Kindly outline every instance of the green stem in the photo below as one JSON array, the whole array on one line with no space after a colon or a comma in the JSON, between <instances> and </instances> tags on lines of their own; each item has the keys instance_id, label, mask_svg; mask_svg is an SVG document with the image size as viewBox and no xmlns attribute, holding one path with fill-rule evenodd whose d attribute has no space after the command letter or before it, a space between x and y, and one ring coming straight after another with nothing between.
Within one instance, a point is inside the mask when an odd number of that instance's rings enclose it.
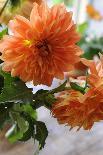
<instances>
[{"instance_id":1,"label":"green stem","mask_svg":"<svg viewBox=\"0 0 103 155\"><path fill-rule=\"evenodd\" d=\"M59 93L66 90L70 90L72 88L70 87L66 87L66 85L67 81L66 81L58 87L54 89L46 91L47 92L40 93L42 94L37 93L33 95L33 100L34 100L32 104L32 106L35 110L36 109L42 106L47 106L44 102L44 101L49 94L54 95L55 93Z\"/></svg>"},{"instance_id":2,"label":"green stem","mask_svg":"<svg viewBox=\"0 0 103 155\"><path fill-rule=\"evenodd\" d=\"M70 87L66 87L67 79L65 82L56 88L53 89L47 92L46 94L53 94L58 93L62 91L72 89Z\"/></svg>"},{"instance_id":3,"label":"green stem","mask_svg":"<svg viewBox=\"0 0 103 155\"><path fill-rule=\"evenodd\" d=\"M8 3L10 1L8 0L7 0L4 5L0 12L0 16L1 16Z\"/></svg>"},{"instance_id":4,"label":"green stem","mask_svg":"<svg viewBox=\"0 0 103 155\"><path fill-rule=\"evenodd\" d=\"M51 94L58 93L62 91L69 90L72 88L70 87L66 87L62 89L60 89L58 88L60 87L56 88L48 92L48 95L50 93Z\"/></svg>"}]
</instances>

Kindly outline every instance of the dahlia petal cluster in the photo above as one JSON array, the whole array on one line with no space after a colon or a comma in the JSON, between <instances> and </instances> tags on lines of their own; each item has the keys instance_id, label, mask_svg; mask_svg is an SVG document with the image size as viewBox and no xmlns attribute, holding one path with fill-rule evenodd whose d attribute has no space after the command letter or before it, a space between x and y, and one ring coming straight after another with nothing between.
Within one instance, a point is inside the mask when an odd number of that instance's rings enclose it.
<instances>
[{"instance_id":1,"label":"dahlia petal cluster","mask_svg":"<svg viewBox=\"0 0 103 155\"><path fill-rule=\"evenodd\" d=\"M48 7L46 3L42 2L40 6L36 3L34 3L34 5L30 15L30 20L18 15L14 19L9 22L9 27L12 33L12 35L5 36L1 42L0 43L0 52L2 53L1 58L4 62L3 66L3 70L6 72L10 72L13 77L17 76L18 77L25 82L29 81L33 81L34 86L35 85L40 84L51 85L52 81L54 77L56 78L63 79L64 77L64 72L66 72L72 69L75 63L77 63L80 59L80 57L78 57L82 54L82 50L75 44L79 41L80 37L76 31L76 27L72 19L72 14L71 12L67 12L65 7L64 4L62 4L56 5L50 8Z\"/></svg>"},{"instance_id":2,"label":"dahlia petal cluster","mask_svg":"<svg viewBox=\"0 0 103 155\"><path fill-rule=\"evenodd\" d=\"M57 118L58 122L61 124L65 124L71 126L71 130L74 127L78 127L78 131L82 126L85 130L91 129L94 123L94 122L98 122L102 120L103 120L103 56L100 61L95 64L93 61L89 61L84 59L81 61L90 68L90 72L87 78L88 83L88 87L90 87L85 90L85 94L82 94L81 92L73 90L65 91L58 97L56 103L53 104L52 110L53 116Z\"/></svg>"}]
</instances>

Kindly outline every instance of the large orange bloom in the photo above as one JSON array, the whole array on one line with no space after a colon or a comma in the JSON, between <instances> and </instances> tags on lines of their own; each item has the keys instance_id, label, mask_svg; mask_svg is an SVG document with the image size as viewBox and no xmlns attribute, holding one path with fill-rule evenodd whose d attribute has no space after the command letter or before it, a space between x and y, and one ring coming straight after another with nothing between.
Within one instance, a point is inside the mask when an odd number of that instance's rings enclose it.
<instances>
[{"instance_id":1,"label":"large orange bloom","mask_svg":"<svg viewBox=\"0 0 103 155\"><path fill-rule=\"evenodd\" d=\"M82 53L80 48L76 45L74 44L79 40L79 36L76 32L76 28L72 20L72 14L71 12L67 12L63 4L56 5L51 8L51 9L44 3L42 3L39 7L39 5L35 3L32 11L30 17L30 21L20 16L16 16L14 20L10 21L9 27L13 34L13 35L6 36L0 44L0 50L2 53L1 59L4 61L3 70L11 73L12 76L16 76L20 77L24 82L33 80L34 85L35 84L42 84L51 85L52 81L54 77L61 79L65 78L63 73L66 72L73 67L74 64L80 60L79 55Z\"/></svg>"},{"instance_id":2,"label":"large orange bloom","mask_svg":"<svg viewBox=\"0 0 103 155\"><path fill-rule=\"evenodd\" d=\"M90 68L91 73L90 74L88 77L88 80L90 88L87 88L86 92L84 95L81 93L77 91L73 90L68 91L64 91L64 94L60 95L57 100L57 102L53 104L52 112L54 116L55 117L57 118L59 123L61 124L65 124L71 126L71 128L79 126L78 127L79 130L82 127L86 130L91 128L93 126L94 122L99 122L97 121L103 120L103 61L101 61L96 64L93 62L85 60L83 60L85 64L87 64Z\"/></svg>"}]
</instances>

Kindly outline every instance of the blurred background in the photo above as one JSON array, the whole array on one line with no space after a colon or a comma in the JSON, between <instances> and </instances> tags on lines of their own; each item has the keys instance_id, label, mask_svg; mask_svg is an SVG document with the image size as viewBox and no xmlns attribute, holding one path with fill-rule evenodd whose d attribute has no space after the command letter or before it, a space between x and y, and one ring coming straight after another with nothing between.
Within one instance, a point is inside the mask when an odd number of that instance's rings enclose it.
<instances>
[{"instance_id":1,"label":"blurred background","mask_svg":"<svg viewBox=\"0 0 103 155\"><path fill-rule=\"evenodd\" d=\"M40 155L103 155L103 122L95 124L91 130L89 131L83 131L82 129L78 132L74 129L71 131L69 131L69 128L64 126L57 123L56 119L52 118L50 113L47 109L40 108L38 111L39 120L43 121L46 123L49 133L44 149L39 152ZM103 53L103 0L47 0L47 2L50 7L54 4L58 4L59 3L64 2L68 11L73 11L73 18L75 22L77 25L77 30L81 35L81 41L78 43L85 52L83 56L84 57L88 59L92 59L96 54L97 57L99 52ZM30 0L30 5L27 1L26 6L24 2L21 8L21 5L16 5L21 1L17 0L12 0L11 4L6 5L7 0L0 0L0 24L1 30L0 28L1 32L3 30L6 35L6 29L8 22L8 20L12 18L14 14L18 14L19 13L22 15L26 16L28 19L28 15L27 12L31 12L30 11L32 7L32 2L35 1L35 0ZM35 150L35 155L39 154L38 153L37 144L35 144L35 148L32 140L25 143L17 143L12 145L7 142L4 137L5 130L0 132L0 155L33 155ZM41 88L50 89L50 88L43 86L40 85L38 88L34 86L34 92ZM55 81L52 86L52 87L56 87L58 81ZM36 0L39 4L41 0ZM0 31L0 37L1 39L2 35ZM12 9L7 9L11 7ZM12 4L12 7L10 5Z\"/></svg>"}]
</instances>

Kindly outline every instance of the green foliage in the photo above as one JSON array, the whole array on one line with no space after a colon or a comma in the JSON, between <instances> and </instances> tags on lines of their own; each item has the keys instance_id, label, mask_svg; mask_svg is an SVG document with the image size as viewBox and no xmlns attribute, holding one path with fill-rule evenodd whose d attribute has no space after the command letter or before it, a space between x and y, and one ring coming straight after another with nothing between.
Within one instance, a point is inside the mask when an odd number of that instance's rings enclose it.
<instances>
[{"instance_id":1,"label":"green foliage","mask_svg":"<svg viewBox=\"0 0 103 155\"><path fill-rule=\"evenodd\" d=\"M32 107L28 104L24 105L20 104L14 104L10 111L10 116L13 122L13 127L7 132L6 136L11 143L13 143L19 140L22 141L26 141L30 139L33 135L34 129L34 123L37 118L37 116L36 111L32 109Z\"/></svg>"},{"instance_id":2,"label":"green foliage","mask_svg":"<svg viewBox=\"0 0 103 155\"><path fill-rule=\"evenodd\" d=\"M55 96L53 95L55 94L51 94L49 93L46 97L45 95L44 104L45 106L50 109L52 106L52 105L56 100Z\"/></svg>"},{"instance_id":3,"label":"green foliage","mask_svg":"<svg viewBox=\"0 0 103 155\"><path fill-rule=\"evenodd\" d=\"M17 124L13 124L13 125L8 131L5 136L6 136L6 137L9 141L10 143L14 143L23 136L23 133L21 132L20 131L18 128Z\"/></svg>"},{"instance_id":4,"label":"green foliage","mask_svg":"<svg viewBox=\"0 0 103 155\"><path fill-rule=\"evenodd\" d=\"M21 107L23 112L27 113L32 119L36 120L37 118L37 114L35 110L28 104L27 104L25 105L24 105Z\"/></svg>"},{"instance_id":5,"label":"green foliage","mask_svg":"<svg viewBox=\"0 0 103 155\"><path fill-rule=\"evenodd\" d=\"M33 101L33 96L32 89L27 88L24 82L21 81L17 78L10 77L12 76L11 75L2 71L2 69L0 69L0 79L1 77L0 86L1 93L0 96L0 128L2 128L5 122L9 119L12 125L11 129L7 132L6 136L11 143L16 142L16 141L25 137L25 132L26 134L29 130L28 137L31 138L31 136L32 136L30 131L31 127L31 125L29 121L31 119L37 119L37 115L36 112L30 105ZM26 115L31 118L29 120L24 117L24 113ZM33 130L32 128L31 132ZM26 137L25 139L27 139ZM2 65L1 66L2 68Z\"/></svg>"},{"instance_id":6,"label":"green foliage","mask_svg":"<svg viewBox=\"0 0 103 155\"><path fill-rule=\"evenodd\" d=\"M2 30L0 32L0 39L2 39L4 35L8 34L8 28L2 28Z\"/></svg>"},{"instance_id":7,"label":"green foliage","mask_svg":"<svg viewBox=\"0 0 103 155\"><path fill-rule=\"evenodd\" d=\"M52 104L55 102L55 98L54 94L49 93L49 91L48 90L44 90L42 89L38 91L37 92L34 96L35 99L32 105L35 109L36 109L42 106L46 106L47 108L51 108Z\"/></svg>"},{"instance_id":8,"label":"green foliage","mask_svg":"<svg viewBox=\"0 0 103 155\"><path fill-rule=\"evenodd\" d=\"M8 105L4 104L2 107L0 104L0 130L3 129L4 125L9 122L10 119L9 114L9 109L12 105L12 103L8 103Z\"/></svg>"},{"instance_id":9,"label":"green foliage","mask_svg":"<svg viewBox=\"0 0 103 155\"><path fill-rule=\"evenodd\" d=\"M11 75L2 71L2 65L1 63L0 74L1 79L0 88L1 92L0 97L0 129L2 129L2 128L7 121L9 120L11 125L11 128L7 131L6 136L11 143L13 143L17 141L26 141L30 139L31 138L35 139L39 141L40 148L41 150L44 146L47 135L48 137L48 132L45 123L38 121L37 120L37 114L36 109L40 107L40 106L44 106L50 109L52 105L56 100L54 94L64 90L68 89L66 86L67 81L66 80L63 84L56 88L52 90L40 90L35 94L32 93L32 89L27 88L27 87L24 82L17 78L11 77Z\"/></svg>"},{"instance_id":10,"label":"green foliage","mask_svg":"<svg viewBox=\"0 0 103 155\"><path fill-rule=\"evenodd\" d=\"M20 5L20 0L10 0L12 6L16 6L14 7L18 6L19 3Z\"/></svg>"},{"instance_id":11,"label":"green foliage","mask_svg":"<svg viewBox=\"0 0 103 155\"><path fill-rule=\"evenodd\" d=\"M22 138L24 133L28 130L29 126L28 122L19 114L21 113L13 112L12 110L11 115L11 116L14 122L13 126L10 128L6 134L6 136L11 143L13 143L17 141Z\"/></svg>"},{"instance_id":12,"label":"green foliage","mask_svg":"<svg viewBox=\"0 0 103 155\"><path fill-rule=\"evenodd\" d=\"M1 74L4 78L4 86L2 90L2 93L0 95L0 104L7 102L13 102L18 103L16 102L23 103L31 103L33 98L32 90L27 88L24 82L23 82L16 78L11 77L11 75L7 73L5 73L2 71L1 70Z\"/></svg>"},{"instance_id":13,"label":"green foliage","mask_svg":"<svg viewBox=\"0 0 103 155\"><path fill-rule=\"evenodd\" d=\"M59 3L63 2L63 0L53 0L54 3Z\"/></svg>"},{"instance_id":14,"label":"green foliage","mask_svg":"<svg viewBox=\"0 0 103 155\"><path fill-rule=\"evenodd\" d=\"M92 60L94 56L95 55L99 56L99 52L101 52L102 54L103 48L103 37L98 38L94 38L90 39L89 40L88 42L88 38L87 36L84 36L78 44L83 50L84 52L85 53L81 56L87 59Z\"/></svg>"},{"instance_id":15,"label":"green foliage","mask_svg":"<svg viewBox=\"0 0 103 155\"><path fill-rule=\"evenodd\" d=\"M23 134L22 138L18 139L21 141L25 141L24 142L30 139L30 138L34 138L35 140L34 135L34 129L35 131L34 127L36 119L35 117L35 119L31 118L28 114L24 113L26 114L23 114L24 118L29 122L29 126L27 131ZM33 112L36 114L36 111Z\"/></svg>"},{"instance_id":16,"label":"green foliage","mask_svg":"<svg viewBox=\"0 0 103 155\"><path fill-rule=\"evenodd\" d=\"M74 1L75 0L54 0L52 1L56 4L64 2L65 4L66 5L71 7L73 5Z\"/></svg>"},{"instance_id":17,"label":"green foliage","mask_svg":"<svg viewBox=\"0 0 103 155\"><path fill-rule=\"evenodd\" d=\"M102 54L103 48L103 37L99 37L99 38L96 37L90 38L90 36L88 36L86 31L88 27L88 23L86 22L82 24L77 26L77 30L82 36L82 37L79 43L77 44L82 48L84 52L85 53L81 56L87 59L92 60L94 56L94 55L98 55L99 57L99 52L101 52Z\"/></svg>"},{"instance_id":18,"label":"green foliage","mask_svg":"<svg viewBox=\"0 0 103 155\"><path fill-rule=\"evenodd\" d=\"M19 112L11 111L11 116L13 120L13 121L17 123L18 127L22 133L24 133L28 130L28 126L29 126L27 121L25 121L25 119L21 116Z\"/></svg>"},{"instance_id":19,"label":"green foliage","mask_svg":"<svg viewBox=\"0 0 103 155\"><path fill-rule=\"evenodd\" d=\"M52 90L44 90L42 89L36 92L36 94L34 94L33 98L35 99L32 105L34 108L38 108L42 106L45 106L50 109L52 106L52 105L56 100L55 96L54 95L54 94L65 90L69 89L71 88L67 88L66 85L67 81L66 81L58 87Z\"/></svg>"},{"instance_id":20,"label":"green foliage","mask_svg":"<svg viewBox=\"0 0 103 155\"><path fill-rule=\"evenodd\" d=\"M86 22L84 23L83 23L77 26L77 30L80 34L85 35L86 33L86 31L88 27L88 23Z\"/></svg>"},{"instance_id":21,"label":"green foliage","mask_svg":"<svg viewBox=\"0 0 103 155\"><path fill-rule=\"evenodd\" d=\"M35 132L36 130L35 137L39 142L40 148L41 149L44 147L46 138L47 138L48 134L48 133L45 123L41 122L42 121L37 121L36 124L36 128Z\"/></svg>"},{"instance_id":22,"label":"green foliage","mask_svg":"<svg viewBox=\"0 0 103 155\"><path fill-rule=\"evenodd\" d=\"M20 7L21 1L22 0L9 0L10 4L10 8L11 10L12 11L18 7Z\"/></svg>"},{"instance_id":23,"label":"green foliage","mask_svg":"<svg viewBox=\"0 0 103 155\"><path fill-rule=\"evenodd\" d=\"M11 75L7 73L4 73L1 69L0 71L0 76L3 77L2 82L3 80L3 84L1 84L1 88L2 90L0 96L0 105L1 109L0 114L0 127L2 128L6 120L6 117L10 119L11 119L11 121L12 127L7 131L6 136L11 143L13 143L19 140L22 141L26 141L30 139L31 138L37 139L38 140L40 145L40 149L44 146L45 142L45 140L48 134L45 124L41 122L36 121L37 119L37 115L36 111L31 105L33 102L33 96L32 89L27 88L24 82L21 81L17 78L15 78L11 77ZM49 95L44 94L47 95L42 97L38 102L42 100L42 99L44 100L43 102L45 105L47 100L47 103L52 102L52 95L48 94ZM39 92L39 95L43 94Z\"/></svg>"},{"instance_id":24,"label":"green foliage","mask_svg":"<svg viewBox=\"0 0 103 155\"><path fill-rule=\"evenodd\" d=\"M0 95L2 90L2 89L4 85L4 79L0 74Z\"/></svg>"},{"instance_id":25,"label":"green foliage","mask_svg":"<svg viewBox=\"0 0 103 155\"><path fill-rule=\"evenodd\" d=\"M66 87L67 81L67 79L65 82L56 88L50 91L49 93L54 94L65 90L70 89Z\"/></svg>"},{"instance_id":26,"label":"green foliage","mask_svg":"<svg viewBox=\"0 0 103 155\"><path fill-rule=\"evenodd\" d=\"M6 136L11 143L13 143L19 140L22 141L26 141L30 139L31 138L33 138L39 141L40 149L42 149L44 147L45 141L48 135L48 133L47 129L45 125L45 123L38 121L36 121L37 117L35 109L34 112L32 111L32 118L29 114L31 110L33 108L27 105L23 106L17 105L18 106L14 106L11 111L10 114L11 117L14 122L13 126L10 129L6 134ZM26 113L25 111L26 108Z\"/></svg>"}]
</instances>

